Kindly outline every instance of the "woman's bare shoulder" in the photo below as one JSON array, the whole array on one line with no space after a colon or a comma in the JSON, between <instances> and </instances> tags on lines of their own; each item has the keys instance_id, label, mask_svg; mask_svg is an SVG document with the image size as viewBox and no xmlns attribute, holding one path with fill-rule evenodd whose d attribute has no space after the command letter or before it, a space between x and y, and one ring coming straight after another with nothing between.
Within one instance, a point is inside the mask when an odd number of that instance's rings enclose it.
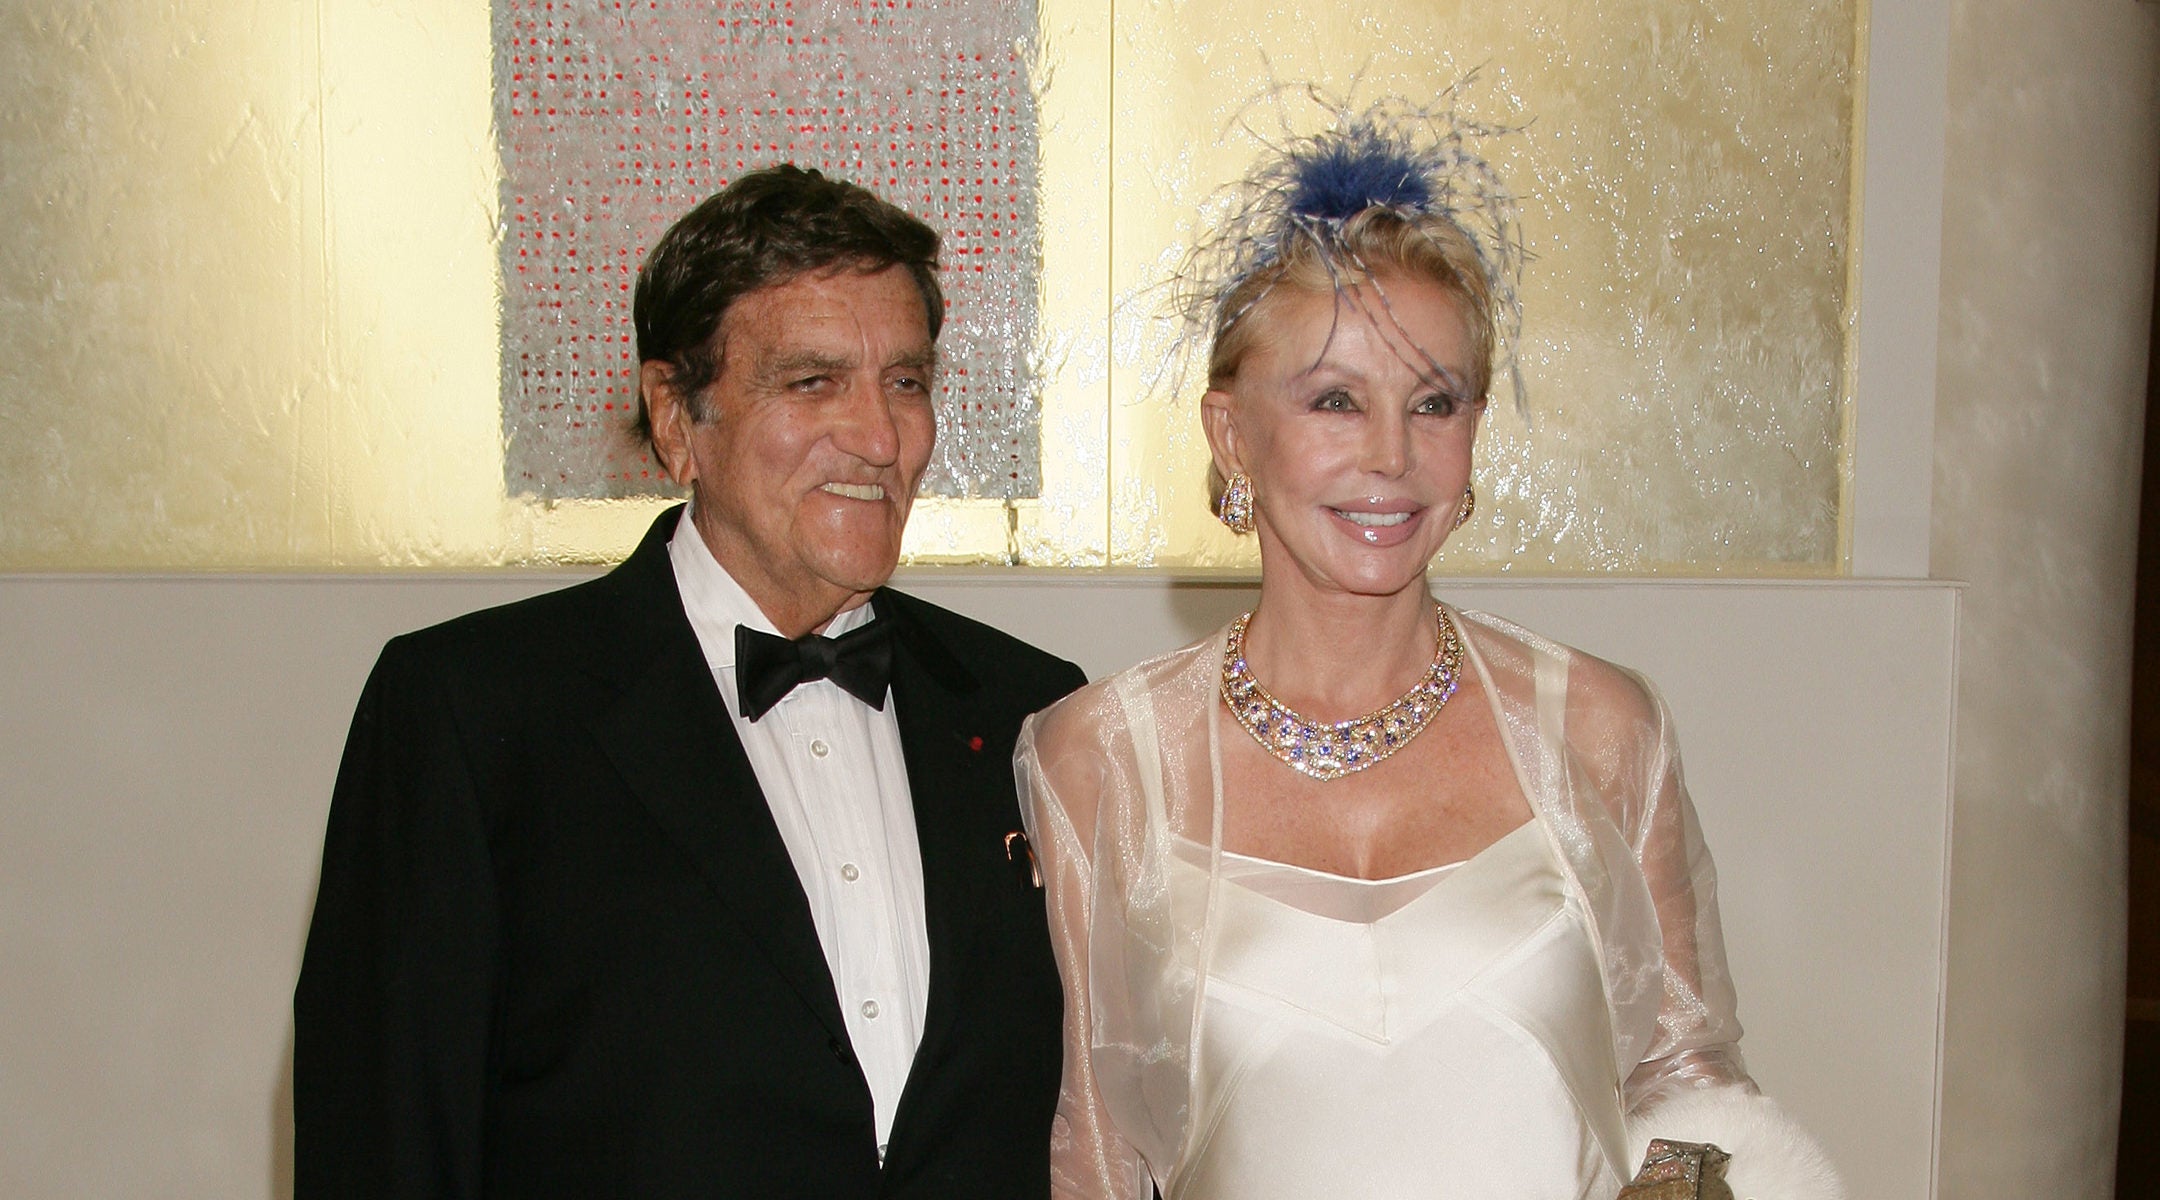
<instances>
[{"instance_id":1,"label":"woman's bare shoulder","mask_svg":"<svg viewBox=\"0 0 2160 1200\"><path fill-rule=\"evenodd\" d=\"M1653 724L1657 721L1660 703L1655 689L1646 676L1635 670L1582 651L1573 651L1569 674L1569 704L1571 717L1634 726Z\"/></svg>"},{"instance_id":2,"label":"woman's bare shoulder","mask_svg":"<svg viewBox=\"0 0 2160 1200\"><path fill-rule=\"evenodd\" d=\"M1029 719L1026 741L1046 770L1075 759L1100 755L1131 744L1134 722L1155 705L1191 689L1186 685L1220 637L1214 636L1155 656L1087 684Z\"/></svg>"},{"instance_id":3,"label":"woman's bare shoulder","mask_svg":"<svg viewBox=\"0 0 2160 1200\"><path fill-rule=\"evenodd\" d=\"M1487 613L1462 613L1488 662L1499 673L1504 662L1510 674L1523 675L1525 687L1532 687L1537 662L1546 658L1565 666L1567 724L1571 742L1611 745L1611 738L1657 729L1663 720L1663 707L1655 687L1643 673Z\"/></svg>"}]
</instances>

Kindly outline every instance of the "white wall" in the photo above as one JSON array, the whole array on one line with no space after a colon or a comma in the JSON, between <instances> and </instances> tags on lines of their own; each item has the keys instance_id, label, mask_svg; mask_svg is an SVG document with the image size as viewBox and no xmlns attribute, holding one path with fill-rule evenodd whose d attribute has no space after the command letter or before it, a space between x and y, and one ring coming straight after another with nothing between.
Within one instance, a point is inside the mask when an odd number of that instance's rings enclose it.
<instances>
[{"instance_id":1,"label":"white wall","mask_svg":"<svg viewBox=\"0 0 2160 1200\"><path fill-rule=\"evenodd\" d=\"M1943 1194L1956 1200L2111 1196L2123 1016L2130 613L2160 158L2160 5L2119 0L1955 0L1951 7L1932 549L1935 576L1968 580L1961 649Z\"/></svg>"},{"instance_id":2,"label":"white wall","mask_svg":"<svg viewBox=\"0 0 2160 1200\"><path fill-rule=\"evenodd\" d=\"M345 723L376 649L389 634L555 583L530 577L483 581L409 579L65 579L0 581L0 645L11 649L0 685L0 1193L12 1197L272 1197L289 1185L290 994L312 897L324 815ZM1450 599L1507 614L1655 675L1679 719L1691 785L1719 866L1748 1054L1761 1082L1815 1127L1853 1176L1855 1200L1898 1200L1930 1194L1956 589L1932 584L1451 584ZM917 574L914 590L1001 624L1101 672L1209 631L1251 601L1248 591L1112 577L1083 582Z\"/></svg>"}]
</instances>

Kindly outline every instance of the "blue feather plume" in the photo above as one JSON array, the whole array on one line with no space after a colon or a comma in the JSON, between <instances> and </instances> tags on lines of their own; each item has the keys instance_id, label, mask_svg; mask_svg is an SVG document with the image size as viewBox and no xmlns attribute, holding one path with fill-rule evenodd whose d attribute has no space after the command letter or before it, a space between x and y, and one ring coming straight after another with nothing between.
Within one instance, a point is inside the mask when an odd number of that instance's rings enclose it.
<instances>
[{"instance_id":1,"label":"blue feather plume","mask_svg":"<svg viewBox=\"0 0 2160 1200\"><path fill-rule=\"evenodd\" d=\"M1343 221L1374 205L1404 210L1425 210L1434 200L1434 190L1415 154L1368 134L1316 141L1305 155L1293 157L1288 164L1288 212L1322 220Z\"/></svg>"},{"instance_id":2,"label":"blue feather plume","mask_svg":"<svg viewBox=\"0 0 2160 1200\"><path fill-rule=\"evenodd\" d=\"M1245 108L1274 107L1280 132L1271 137L1253 130L1241 113L1236 124L1260 143L1261 158L1247 174L1224 185L1210 202L1210 229L1190 245L1169 284L1172 310L1181 317L1180 348L1164 365L1181 376L1184 364L1202 358L1214 335L1252 309L1259 299L1248 295L1234 313L1224 308L1241 282L1279 259L1292 241L1308 241L1339 280L1357 277L1358 264L1342 261L1337 239L1346 222L1376 205L1406 216L1442 215L1472 241L1494 302L1495 375L1507 375L1517 410L1526 414L1524 385L1515 355L1522 324L1517 289L1527 251L1519 231L1517 202L1477 144L1515 130L1467 118L1456 106L1460 90L1474 78L1474 71L1428 104L1389 97L1358 107L1313 85L1274 84ZM1318 132L1298 132L1285 99L1306 98L1326 121Z\"/></svg>"}]
</instances>

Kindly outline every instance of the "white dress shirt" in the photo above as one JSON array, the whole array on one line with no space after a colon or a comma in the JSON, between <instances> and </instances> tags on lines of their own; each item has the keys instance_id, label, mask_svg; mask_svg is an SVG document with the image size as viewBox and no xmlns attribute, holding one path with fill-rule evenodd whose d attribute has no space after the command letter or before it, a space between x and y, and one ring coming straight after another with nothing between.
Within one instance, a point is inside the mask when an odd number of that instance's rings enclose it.
<instances>
[{"instance_id":1,"label":"white dress shirt","mask_svg":"<svg viewBox=\"0 0 2160 1200\"><path fill-rule=\"evenodd\" d=\"M685 609L803 887L853 1047L872 1094L880 1160L922 1031L929 961L920 852L900 736L891 700L880 712L825 679L801 684L754 723L742 718L736 671L736 625L779 636L775 626L713 556L686 511L669 543L672 565ZM872 619L868 604L837 616L823 632L833 638Z\"/></svg>"}]
</instances>

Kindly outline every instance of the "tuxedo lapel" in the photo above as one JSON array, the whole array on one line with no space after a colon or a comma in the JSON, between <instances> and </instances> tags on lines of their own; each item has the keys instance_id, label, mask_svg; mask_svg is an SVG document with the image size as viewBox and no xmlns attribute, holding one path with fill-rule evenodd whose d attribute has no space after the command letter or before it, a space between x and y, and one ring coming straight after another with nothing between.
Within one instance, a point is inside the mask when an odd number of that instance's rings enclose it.
<instances>
[{"instance_id":1,"label":"tuxedo lapel","mask_svg":"<svg viewBox=\"0 0 2160 1200\"><path fill-rule=\"evenodd\" d=\"M925 918L930 952L930 978L922 1039L915 1062L937 1062L939 1043L948 1035L961 1002L959 980L983 912L977 893L981 883L962 838L973 825L964 816L983 788L984 770L1005 765L985 762L980 731L968 728L978 681L930 631L908 617L904 605L882 590L876 600L881 617L892 616L897 627L891 691L906 764L924 877Z\"/></svg>"},{"instance_id":2,"label":"tuxedo lapel","mask_svg":"<svg viewBox=\"0 0 2160 1200\"><path fill-rule=\"evenodd\" d=\"M621 583L622 618L616 645L595 649L594 667L616 677L620 690L615 703L592 714L592 728L613 765L668 837L682 850L782 976L838 1040L848 1039L834 987L800 880L682 607L665 544L674 523L663 518L636 553L610 578Z\"/></svg>"}]
</instances>

